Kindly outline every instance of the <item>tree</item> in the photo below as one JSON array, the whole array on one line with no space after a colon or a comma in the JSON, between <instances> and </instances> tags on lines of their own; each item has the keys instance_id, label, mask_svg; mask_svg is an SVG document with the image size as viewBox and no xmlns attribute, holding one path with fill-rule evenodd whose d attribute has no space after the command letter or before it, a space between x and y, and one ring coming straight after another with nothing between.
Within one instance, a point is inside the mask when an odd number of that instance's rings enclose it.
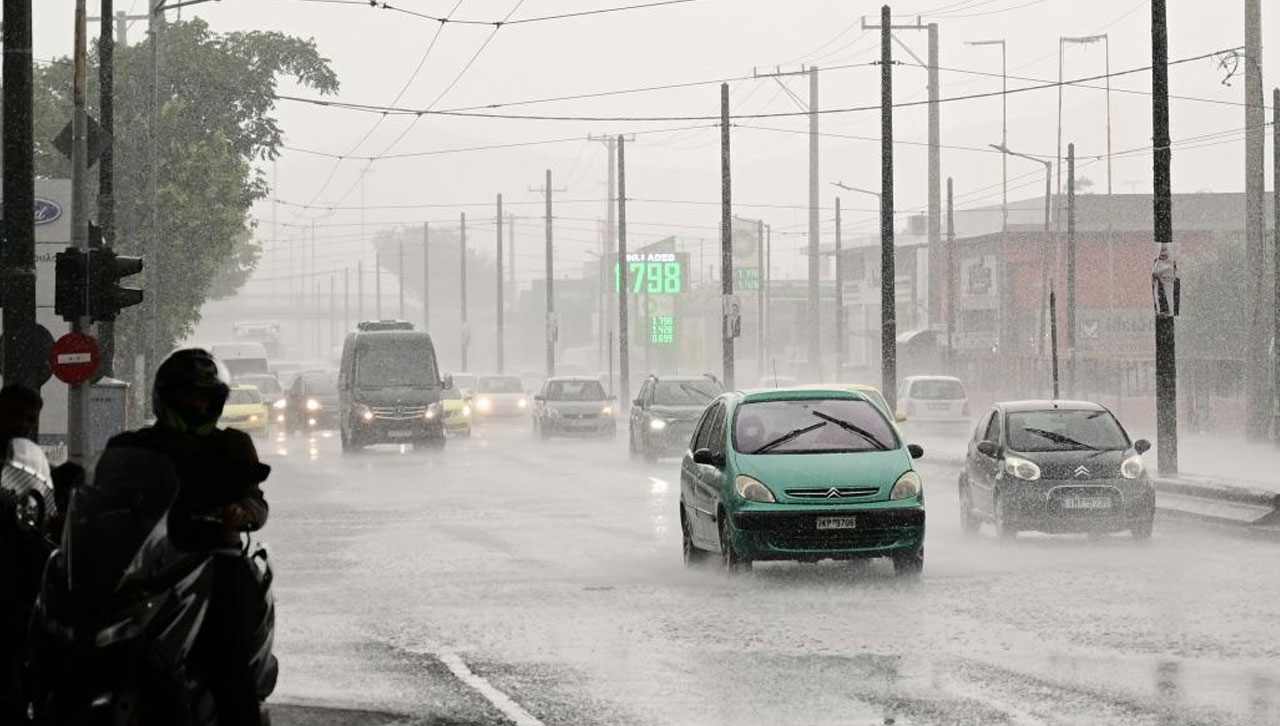
<instances>
[{"instance_id":1,"label":"tree","mask_svg":"<svg viewBox=\"0 0 1280 726\"><path fill-rule=\"evenodd\" d=\"M213 33L203 20L167 23L162 32L159 123L156 136L159 152L158 192L159 260L146 260L147 295L155 295L159 277L160 347L165 351L192 331L205 301L234 295L255 269L262 250L252 235L251 206L270 192L264 174L253 164L278 157L283 133L273 114L277 83L284 78L327 95L338 91L337 78L312 41L273 32ZM151 70L149 41L116 49L115 131L117 248L124 254L143 254L150 228ZM35 69L36 171L43 177L68 177L71 163L53 148L51 141L71 117L72 66L66 58ZM122 370L130 370L134 356L144 351L147 305L127 309L117 322L117 359ZM89 58L90 113L97 116L97 49Z\"/></svg>"}]
</instances>

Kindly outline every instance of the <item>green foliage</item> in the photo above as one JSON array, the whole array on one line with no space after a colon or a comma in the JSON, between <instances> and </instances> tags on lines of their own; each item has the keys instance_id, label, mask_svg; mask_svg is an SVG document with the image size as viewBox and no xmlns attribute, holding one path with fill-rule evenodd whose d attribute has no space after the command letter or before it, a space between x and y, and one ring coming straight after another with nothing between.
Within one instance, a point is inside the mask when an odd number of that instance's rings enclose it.
<instances>
[{"instance_id":1,"label":"green foliage","mask_svg":"<svg viewBox=\"0 0 1280 726\"><path fill-rule=\"evenodd\" d=\"M159 288L161 347L169 348L193 329L205 301L234 295L252 273L262 252L252 237L251 205L269 194L268 182L253 163L277 157L283 133L273 114L277 83L283 78L328 95L338 89L337 78L312 41L272 32L212 33L202 19L165 24L160 47L160 122L157 129L159 260L147 259L148 296ZM143 254L150 228L151 56L149 42L116 49L115 132L117 246L122 254ZM41 177L69 177L71 164L50 143L71 116L72 66L66 58L36 69L35 94L36 170ZM117 322L117 361L127 366L143 346L147 305L128 309ZM90 113L98 118L97 49L88 62Z\"/></svg>"}]
</instances>

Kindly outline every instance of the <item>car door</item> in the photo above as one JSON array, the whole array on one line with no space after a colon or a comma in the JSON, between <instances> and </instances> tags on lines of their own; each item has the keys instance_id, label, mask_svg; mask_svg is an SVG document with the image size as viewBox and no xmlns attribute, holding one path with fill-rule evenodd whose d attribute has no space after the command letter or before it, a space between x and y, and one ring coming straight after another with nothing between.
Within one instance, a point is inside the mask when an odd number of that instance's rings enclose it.
<instances>
[{"instance_id":1,"label":"car door","mask_svg":"<svg viewBox=\"0 0 1280 726\"><path fill-rule=\"evenodd\" d=\"M631 407L630 414L630 429L632 440L638 443L645 432L646 419L645 402L650 389L652 385L652 381L646 381L642 386L637 396L636 400Z\"/></svg>"},{"instance_id":2,"label":"car door","mask_svg":"<svg viewBox=\"0 0 1280 726\"><path fill-rule=\"evenodd\" d=\"M700 542L704 541L702 533L702 517L697 510L696 499L701 465L694 463L693 452L706 447L714 417L716 405L712 404L704 411L691 436L688 449L682 460L681 471L681 500L685 516L693 539Z\"/></svg>"},{"instance_id":3,"label":"car door","mask_svg":"<svg viewBox=\"0 0 1280 726\"><path fill-rule=\"evenodd\" d=\"M724 465L717 466L709 465L698 465L694 501L694 505L698 511L701 537L705 542L718 544L718 532L716 516L723 486ZM715 407L710 424L705 447L716 457L723 462L725 455L725 433L727 414L727 406L721 401Z\"/></svg>"},{"instance_id":4,"label":"car door","mask_svg":"<svg viewBox=\"0 0 1280 726\"><path fill-rule=\"evenodd\" d=\"M981 440L992 444L997 447L996 456L990 456L977 451L977 443L973 443L974 451L970 459L972 466L970 473L974 505L981 512L994 513L994 487L1003 462L1001 444L1002 438L1001 434L1002 416L999 410L995 408L985 420L987 424L981 434Z\"/></svg>"}]
</instances>

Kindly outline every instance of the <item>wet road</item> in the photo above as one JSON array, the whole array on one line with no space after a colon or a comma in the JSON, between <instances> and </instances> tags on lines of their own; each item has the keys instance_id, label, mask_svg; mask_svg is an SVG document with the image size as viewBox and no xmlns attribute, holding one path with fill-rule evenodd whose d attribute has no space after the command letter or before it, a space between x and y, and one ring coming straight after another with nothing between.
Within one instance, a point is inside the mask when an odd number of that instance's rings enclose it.
<instances>
[{"instance_id":1,"label":"wet road","mask_svg":"<svg viewBox=\"0 0 1280 726\"><path fill-rule=\"evenodd\" d=\"M273 516L266 532L277 574L279 701L389 710L430 724L1280 724L1280 546L1161 521L1154 540L1023 537L1013 544L961 536L956 508L957 441L923 441L928 520L925 577L917 584L894 581L889 564L758 565L752 574L731 578L711 567L686 570L680 558L678 462L632 464L621 441L534 440L527 425L491 425L437 453L378 447L351 459L341 456L336 438L290 438L263 445L274 473L266 486Z\"/></svg>"}]
</instances>

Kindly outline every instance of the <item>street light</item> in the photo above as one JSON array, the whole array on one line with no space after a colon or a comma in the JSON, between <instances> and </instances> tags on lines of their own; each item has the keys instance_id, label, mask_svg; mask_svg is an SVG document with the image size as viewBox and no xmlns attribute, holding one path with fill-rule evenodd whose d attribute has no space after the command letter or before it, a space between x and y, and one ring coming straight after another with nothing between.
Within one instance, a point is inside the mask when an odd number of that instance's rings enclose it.
<instances>
[{"instance_id":1,"label":"street light","mask_svg":"<svg viewBox=\"0 0 1280 726\"><path fill-rule=\"evenodd\" d=\"M1044 164L1046 173L1045 190L1044 231L1044 248L1041 255L1042 269L1042 311L1040 317L1038 351L1043 356L1045 320L1048 290L1048 272L1049 240L1051 232L1051 206L1053 161L1013 151L1003 144L991 144L990 147L1007 155L1017 157Z\"/></svg>"},{"instance_id":2,"label":"street light","mask_svg":"<svg viewBox=\"0 0 1280 726\"><path fill-rule=\"evenodd\" d=\"M1091 45L1098 42L1104 42L1106 49L1107 136L1108 186L1108 196L1112 193L1111 152L1111 97L1109 36L1106 33L1086 36L1060 36L1059 61L1057 155L1058 168L1057 191L1060 198L1062 194L1062 183L1061 179L1062 165L1064 80L1064 66L1065 46L1070 45Z\"/></svg>"}]
</instances>

